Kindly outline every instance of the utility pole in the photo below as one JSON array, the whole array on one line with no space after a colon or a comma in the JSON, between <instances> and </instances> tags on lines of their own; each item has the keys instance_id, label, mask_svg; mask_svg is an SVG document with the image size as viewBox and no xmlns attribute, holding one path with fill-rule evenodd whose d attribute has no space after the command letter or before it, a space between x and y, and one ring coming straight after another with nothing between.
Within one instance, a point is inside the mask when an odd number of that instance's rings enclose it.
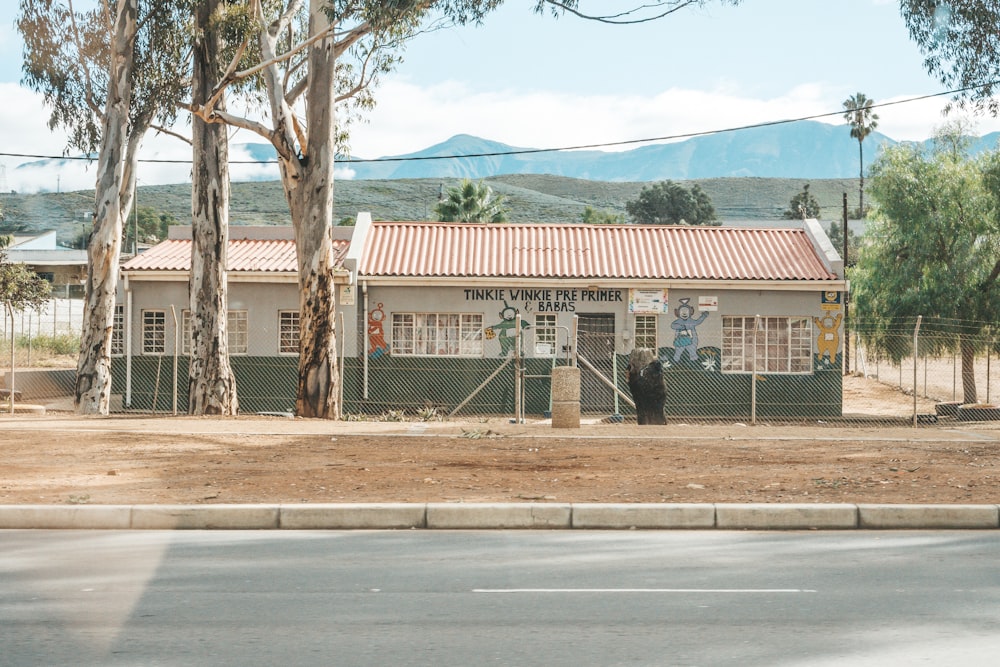
<instances>
[{"instance_id":1,"label":"utility pole","mask_svg":"<svg viewBox=\"0 0 1000 667\"><path fill-rule=\"evenodd\" d=\"M843 294L844 318L844 375L850 375L850 331L849 308L849 290L847 280L848 254L848 214L847 193L843 192L843 250L842 257L843 261L845 285L845 290Z\"/></svg>"}]
</instances>

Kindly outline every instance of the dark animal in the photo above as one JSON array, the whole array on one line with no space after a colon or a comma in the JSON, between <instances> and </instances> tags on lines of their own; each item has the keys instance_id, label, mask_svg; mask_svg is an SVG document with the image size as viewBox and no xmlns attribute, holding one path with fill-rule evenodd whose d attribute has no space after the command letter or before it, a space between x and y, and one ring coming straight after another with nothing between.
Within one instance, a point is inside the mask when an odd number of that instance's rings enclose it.
<instances>
[{"instance_id":1,"label":"dark animal","mask_svg":"<svg viewBox=\"0 0 1000 667\"><path fill-rule=\"evenodd\" d=\"M666 387L662 364L652 350L642 348L634 350L630 355L628 368L626 372L626 379L635 404L639 425L661 425L666 424L664 409L666 398Z\"/></svg>"}]
</instances>

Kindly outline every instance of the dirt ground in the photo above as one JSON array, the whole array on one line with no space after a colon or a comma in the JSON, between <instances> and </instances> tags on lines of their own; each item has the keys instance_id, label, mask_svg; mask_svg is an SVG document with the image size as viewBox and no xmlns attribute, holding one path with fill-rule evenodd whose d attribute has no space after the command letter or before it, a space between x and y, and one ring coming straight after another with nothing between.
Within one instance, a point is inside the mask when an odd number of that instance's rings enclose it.
<instances>
[{"instance_id":1,"label":"dirt ground","mask_svg":"<svg viewBox=\"0 0 1000 667\"><path fill-rule=\"evenodd\" d=\"M54 504L410 502L759 502L1000 503L1000 422L943 422L911 428L899 422L769 424L709 423L671 419L665 427L585 420L580 429L554 429L548 422L513 424L506 418L437 422L331 422L274 417L205 418L179 417L82 417L50 411L46 414L0 415L0 504ZM914 399L880 385L844 379L854 402L844 407L872 419L862 408L878 405L889 414L906 415ZM919 411L933 412L933 405L921 404Z\"/></svg>"}]
</instances>

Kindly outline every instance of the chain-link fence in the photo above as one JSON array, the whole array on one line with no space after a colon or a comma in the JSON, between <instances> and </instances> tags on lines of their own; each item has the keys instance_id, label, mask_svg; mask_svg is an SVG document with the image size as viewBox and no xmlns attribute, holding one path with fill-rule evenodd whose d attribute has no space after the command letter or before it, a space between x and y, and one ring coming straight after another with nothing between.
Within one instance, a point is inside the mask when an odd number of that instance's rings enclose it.
<instances>
[{"instance_id":1,"label":"chain-link fence","mask_svg":"<svg viewBox=\"0 0 1000 667\"><path fill-rule=\"evenodd\" d=\"M54 298L42 307L18 312L11 317L5 312L0 313L0 366L5 377L0 384L0 399L9 400L11 385L14 385L15 399L45 401L59 408L71 401L83 316L83 300L68 298Z\"/></svg>"},{"instance_id":2,"label":"chain-link fence","mask_svg":"<svg viewBox=\"0 0 1000 667\"><path fill-rule=\"evenodd\" d=\"M664 371L666 388L665 413L669 422L710 422L846 424L923 424L1000 419L1000 344L988 329L967 342L965 360L958 339L940 331L919 331L913 326L878 336L852 334L850 374L844 375L842 354L834 360L816 357L807 372L731 372L726 369L721 348L698 348L697 358L679 356L671 347L655 351ZM626 375L630 355L618 353L606 340L587 341L584 334L565 330L546 349L524 350L520 336L507 358L489 358L382 355L342 358L342 402L344 419L406 421L491 418L543 420L551 416L553 402L551 376L554 367L572 364L580 368L581 412L587 420L622 421L636 418ZM15 387L21 401L41 404L52 410L71 410L82 302L76 301L23 317L24 328L15 322ZM113 357L112 411L130 413L184 414L187 407L187 357L166 354ZM242 413L293 414L297 387L296 356L259 357L231 356L237 384ZM6 390L10 388L10 321L0 333ZM758 345L757 355L767 362L770 350ZM51 342L62 337L68 341L62 348Z\"/></svg>"},{"instance_id":3,"label":"chain-link fence","mask_svg":"<svg viewBox=\"0 0 1000 667\"><path fill-rule=\"evenodd\" d=\"M952 322L931 321L921 330L922 317L913 322L903 323L888 329L862 325L862 332L855 335L854 373L868 381L910 397L915 407L913 413L919 418L922 413L938 418L964 421L1000 419L1000 335L992 327L973 322Z\"/></svg>"}]
</instances>

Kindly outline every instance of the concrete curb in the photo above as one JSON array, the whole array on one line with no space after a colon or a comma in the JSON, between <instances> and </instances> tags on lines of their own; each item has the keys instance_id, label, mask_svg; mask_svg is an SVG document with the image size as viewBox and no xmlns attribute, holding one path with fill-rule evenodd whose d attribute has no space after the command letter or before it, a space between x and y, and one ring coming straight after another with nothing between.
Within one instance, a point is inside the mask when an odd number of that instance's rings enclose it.
<instances>
[{"instance_id":1,"label":"concrete curb","mask_svg":"<svg viewBox=\"0 0 1000 667\"><path fill-rule=\"evenodd\" d=\"M858 508L859 516L859 528L888 529L933 528L957 528L974 529L998 527L998 505L914 505L910 504L890 505L860 504Z\"/></svg>"},{"instance_id":2,"label":"concrete curb","mask_svg":"<svg viewBox=\"0 0 1000 667\"><path fill-rule=\"evenodd\" d=\"M849 504L770 504L753 503L749 504L716 504L716 527L723 529L784 529L788 530L815 529L853 529L859 527L857 506Z\"/></svg>"},{"instance_id":3,"label":"concrete curb","mask_svg":"<svg viewBox=\"0 0 1000 667\"><path fill-rule=\"evenodd\" d=\"M572 504L572 529L709 529L715 527L716 516L715 506L711 504L585 504Z\"/></svg>"},{"instance_id":4,"label":"concrete curb","mask_svg":"<svg viewBox=\"0 0 1000 667\"><path fill-rule=\"evenodd\" d=\"M731 504L467 503L345 503L341 504L206 505L0 505L0 529L100 529L104 530L243 529L343 530L364 529L502 529L797 530L904 529L1000 529L1000 505L791 504Z\"/></svg>"}]
</instances>

